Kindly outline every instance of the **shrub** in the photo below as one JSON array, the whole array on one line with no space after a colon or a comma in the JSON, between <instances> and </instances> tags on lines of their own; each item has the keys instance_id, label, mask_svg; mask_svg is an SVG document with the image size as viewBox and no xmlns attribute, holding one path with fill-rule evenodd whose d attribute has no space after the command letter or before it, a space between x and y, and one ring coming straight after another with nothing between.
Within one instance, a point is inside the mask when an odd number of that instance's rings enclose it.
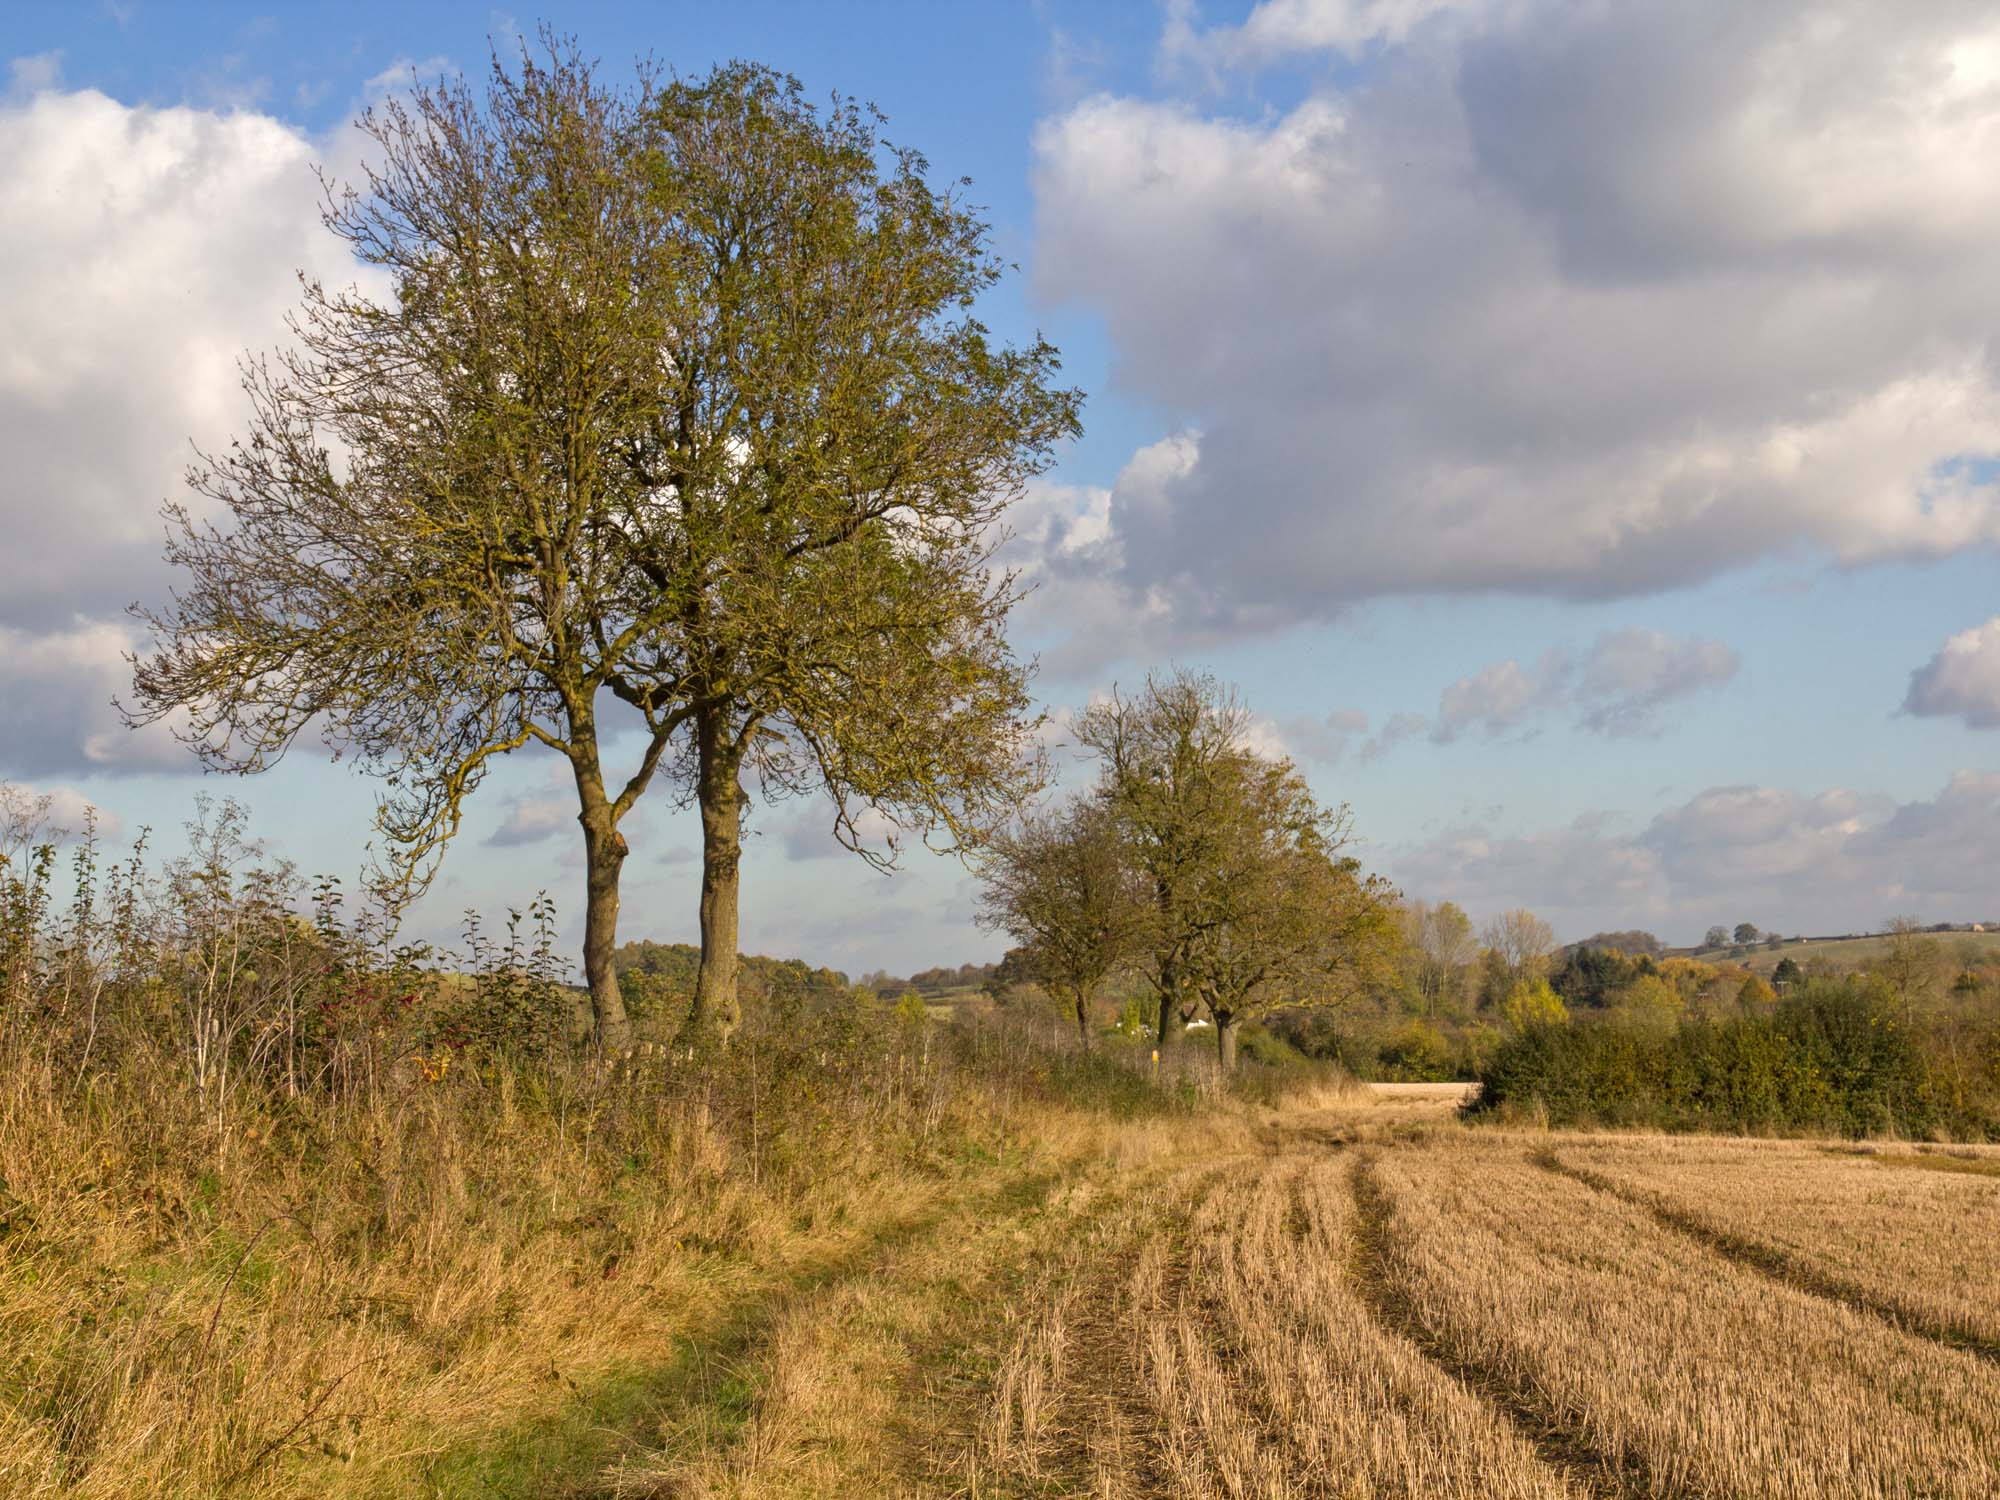
<instances>
[{"instance_id":1,"label":"shrub","mask_svg":"<svg viewBox=\"0 0 2000 1500\"><path fill-rule=\"evenodd\" d=\"M1888 988L1868 981L1809 981L1770 1008L1726 1019L1692 1018L1664 1030L1617 1014L1568 1027L1544 1024L1521 1027L1502 1042L1480 1074L1479 1112L1539 1115L1556 1126L1641 1126L1677 1131L1784 1132L1859 1137L1883 1134L1993 1136L2000 1067L1986 1068L1982 1042L1992 1047L1991 1032L1941 1047L1941 1022L1913 1024Z\"/></svg>"}]
</instances>

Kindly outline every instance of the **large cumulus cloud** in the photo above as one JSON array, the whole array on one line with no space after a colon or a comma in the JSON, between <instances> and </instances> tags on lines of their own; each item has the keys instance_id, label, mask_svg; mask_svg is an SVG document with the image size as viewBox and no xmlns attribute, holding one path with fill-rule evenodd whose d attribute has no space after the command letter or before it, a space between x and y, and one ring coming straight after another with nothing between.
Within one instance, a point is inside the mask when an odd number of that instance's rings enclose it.
<instances>
[{"instance_id":1,"label":"large cumulus cloud","mask_svg":"<svg viewBox=\"0 0 2000 1500\"><path fill-rule=\"evenodd\" d=\"M1988 350L2000 313L1990 254L2000 226L2000 16L1961 4L1809 5L1299 4L1262 5L1240 28L1204 33L1178 14L1171 46L1254 88L1242 64L1329 48L1369 60L1268 115L1211 102L1096 96L1046 121L1036 139L1040 288L1102 311L1121 387L1170 414L1176 463L1134 467L1113 489L1093 561L1133 597L1195 631L1252 630L1334 615L1357 598L1432 592L1514 591L1604 599L1692 583L1780 553L1849 564L1945 554L2000 541L2000 505L1985 462L2000 446L2000 386Z\"/></svg>"},{"instance_id":2,"label":"large cumulus cloud","mask_svg":"<svg viewBox=\"0 0 2000 1500\"><path fill-rule=\"evenodd\" d=\"M1953 717L1974 729L2000 728L2000 615L1950 637L1927 664L1913 672L1904 705L1905 711L1916 716Z\"/></svg>"},{"instance_id":3,"label":"large cumulus cloud","mask_svg":"<svg viewBox=\"0 0 2000 1500\"><path fill-rule=\"evenodd\" d=\"M318 224L314 145L283 122L252 112L127 106L92 90L64 91L44 66L15 72L17 88L0 103L0 327L0 442L8 456L0 486L7 544L0 548L0 695L10 706L0 737L0 775L194 765L165 737L127 737L108 701L128 675L121 654L136 643L122 610L141 595L157 601L169 583L159 563L161 501L179 494L191 443L221 444L241 419L236 363L246 349L269 348L281 339L300 269L338 283L355 279L351 262Z\"/></svg>"}]
</instances>

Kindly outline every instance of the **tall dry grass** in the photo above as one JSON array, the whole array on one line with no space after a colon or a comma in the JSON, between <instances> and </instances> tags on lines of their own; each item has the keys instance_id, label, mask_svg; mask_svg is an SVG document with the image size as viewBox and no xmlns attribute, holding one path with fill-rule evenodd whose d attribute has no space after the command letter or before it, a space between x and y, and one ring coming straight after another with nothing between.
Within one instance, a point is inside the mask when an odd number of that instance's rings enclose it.
<instances>
[{"instance_id":1,"label":"tall dry grass","mask_svg":"<svg viewBox=\"0 0 2000 1500\"><path fill-rule=\"evenodd\" d=\"M930 1211L964 1172L855 1116L791 1117L785 1125L814 1139L820 1169L750 1171L745 1141L720 1129L702 1092L629 1078L610 1090L448 1083L336 1104L302 1098L237 1107L219 1141L213 1116L172 1077L132 1071L80 1093L18 1070L0 1076L0 1176L6 1183L6 1233L0 1239L0 1492L25 1495L392 1494L475 1470L483 1436L594 1399L594 1389L675 1360L682 1341L712 1334L737 1306L852 1255ZM996 1143L1003 1121L979 1127L953 1139Z\"/></svg>"}]
</instances>

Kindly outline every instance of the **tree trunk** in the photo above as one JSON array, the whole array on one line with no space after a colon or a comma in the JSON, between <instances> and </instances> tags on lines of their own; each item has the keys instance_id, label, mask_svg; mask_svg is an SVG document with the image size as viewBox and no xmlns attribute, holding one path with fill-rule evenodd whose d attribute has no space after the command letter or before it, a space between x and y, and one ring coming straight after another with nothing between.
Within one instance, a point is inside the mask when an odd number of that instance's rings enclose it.
<instances>
[{"instance_id":1,"label":"tree trunk","mask_svg":"<svg viewBox=\"0 0 2000 1500\"><path fill-rule=\"evenodd\" d=\"M621 869L628 852L628 844L613 822L600 791L593 807L586 793L586 810L581 816L585 834L587 891L584 960L593 1013L595 1042L601 1056L616 1057L631 1049L631 1030L614 964Z\"/></svg>"},{"instance_id":2,"label":"tree trunk","mask_svg":"<svg viewBox=\"0 0 2000 1500\"><path fill-rule=\"evenodd\" d=\"M1086 1051L1091 1049L1092 1043L1086 991L1079 986L1075 994L1075 1016L1078 1026L1081 1048Z\"/></svg>"},{"instance_id":3,"label":"tree trunk","mask_svg":"<svg viewBox=\"0 0 2000 1500\"><path fill-rule=\"evenodd\" d=\"M691 1041L705 1032L726 1043L741 1021L738 996L740 832L743 796L739 780L739 757L725 721L718 715L701 714L697 716L697 795L703 831L703 866L699 908L701 952L694 997L686 1028Z\"/></svg>"},{"instance_id":4,"label":"tree trunk","mask_svg":"<svg viewBox=\"0 0 2000 1500\"><path fill-rule=\"evenodd\" d=\"M1170 1021L1179 986L1178 965L1171 956L1160 962L1159 997L1156 1030L1156 1048L1163 1057L1168 1043Z\"/></svg>"},{"instance_id":5,"label":"tree trunk","mask_svg":"<svg viewBox=\"0 0 2000 1500\"><path fill-rule=\"evenodd\" d=\"M1240 1022L1234 1015L1226 1012L1214 1012L1214 1018L1220 1070L1225 1074L1234 1073L1236 1066L1236 1054L1237 1032Z\"/></svg>"}]
</instances>

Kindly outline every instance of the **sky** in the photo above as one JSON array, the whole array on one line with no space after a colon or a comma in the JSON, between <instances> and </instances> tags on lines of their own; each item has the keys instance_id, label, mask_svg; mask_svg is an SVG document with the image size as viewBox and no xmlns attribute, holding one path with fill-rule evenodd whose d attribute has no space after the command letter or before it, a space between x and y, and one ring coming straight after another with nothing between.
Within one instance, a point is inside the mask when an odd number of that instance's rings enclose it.
<instances>
[{"instance_id":1,"label":"sky","mask_svg":"<svg viewBox=\"0 0 2000 1500\"><path fill-rule=\"evenodd\" d=\"M1266 748L1295 758L1324 799L1351 805L1360 856L1415 897L1458 900L1478 919L1526 905L1568 937L1637 926L1686 943L1717 922L1807 934L2000 916L2000 366L1999 13L1970 3L1585 6L1548 0L1264 0L1261 4L565 4L558 18L618 78L643 56L685 75L743 56L876 103L940 178L969 177L1012 273L979 311L1003 338L1051 337L1087 398L1083 434L1015 505L1009 559L1035 587L1015 616L1066 785L1091 774L1062 740L1068 713L1174 663L1238 686ZM274 857L348 876L364 863L375 788L307 743L257 778L209 778L167 733L125 730L113 705L142 641L125 607L168 596L158 509L179 497L188 455L243 429L237 360L281 345L299 274L355 278L318 219L315 165L351 181L364 157L352 118L420 76L479 71L536 27L535 15L460 4L17 3L0 20L0 524L0 781L47 796L64 822L97 806L114 845L147 827L168 851L199 794L239 798ZM887 877L838 850L825 806L796 801L754 808L744 865L743 948L867 972L996 957L1005 940L972 925L977 881L959 860L915 850ZM411 931L448 939L468 906L496 915L546 889L580 931L581 841L562 763L523 753L484 785ZM622 932L665 942L694 938L698 840L693 816L657 790L629 823Z\"/></svg>"}]
</instances>

